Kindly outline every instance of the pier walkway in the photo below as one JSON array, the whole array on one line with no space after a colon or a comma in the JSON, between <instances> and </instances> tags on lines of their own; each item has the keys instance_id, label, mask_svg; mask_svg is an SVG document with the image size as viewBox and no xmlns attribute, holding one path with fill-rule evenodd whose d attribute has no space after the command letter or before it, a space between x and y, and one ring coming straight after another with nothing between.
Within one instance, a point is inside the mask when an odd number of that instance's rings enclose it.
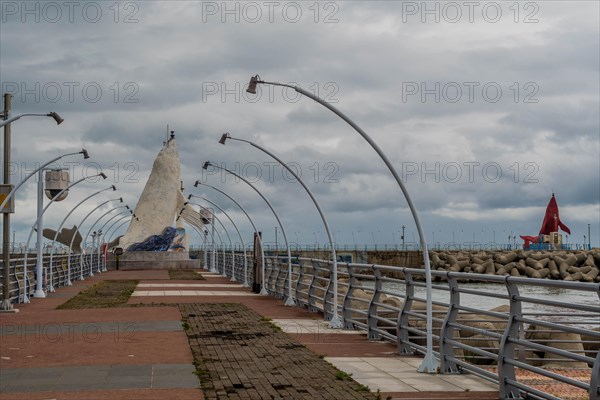
<instances>
[{"instance_id":1,"label":"pier walkway","mask_svg":"<svg viewBox=\"0 0 600 400\"><path fill-rule=\"evenodd\" d=\"M495 399L499 397L495 385L471 375L429 375L415 372L421 360L415 357L397 356L395 344L368 341L364 332L329 329L321 314L311 313L302 308L284 306L282 300L255 294L226 278L202 271L203 280L171 280L167 271L110 271L59 289L44 299L32 299L30 304L18 304L19 313L0 315L0 400L85 399L174 399L432 399ZM55 309L81 291L102 281L134 279L140 281L125 304L107 308Z\"/></svg>"}]
</instances>

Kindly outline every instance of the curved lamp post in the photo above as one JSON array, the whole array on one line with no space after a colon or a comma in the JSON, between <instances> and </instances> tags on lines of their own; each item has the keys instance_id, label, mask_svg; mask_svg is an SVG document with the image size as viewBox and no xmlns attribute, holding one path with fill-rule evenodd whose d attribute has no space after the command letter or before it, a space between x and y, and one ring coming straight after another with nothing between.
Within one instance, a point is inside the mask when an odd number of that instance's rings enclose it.
<instances>
[{"instance_id":1,"label":"curved lamp post","mask_svg":"<svg viewBox=\"0 0 600 400\"><path fill-rule=\"evenodd\" d=\"M11 159L11 123L25 116L47 116L52 117L58 125L64 121L57 113L53 112L45 114L22 114L14 117L10 117L10 113L12 108L12 94L5 93L3 96L4 104L4 108L0 116L3 120L0 120L0 127L4 127L3 144L3 184L10 185L11 177L10 169ZM12 311L13 307L10 298L10 216L10 212L3 212L2 243L3 277L2 282L3 292L2 301L0 304L0 310L5 311ZM0 207L0 210L4 211L5 201ZM6 199L7 201L11 198L7 195Z\"/></svg>"},{"instance_id":2,"label":"curved lamp post","mask_svg":"<svg viewBox=\"0 0 600 400\"><path fill-rule=\"evenodd\" d=\"M98 209L106 204L110 203L110 202L119 200L119 204L123 202L123 199L124 198L120 197L116 199L106 200L105 202L101 203L97 206L84 217L79 224L77 229L79 229L92 213ZM71 239L71 244L70 242L69 248L73 248L73 243L75 240L75 234ZM90 267L90 276L94 275L93 274L91 266Z\"/></svg>"},{"instance_id":3,"label":"curved lamp post","mask_svg":"<svg viewBox=\"0 0 600 400\"><path fill-rule=\"evenodd\" d=\"M17 185L12 189L0 205L0 209L3 209L4 207L16 193L19 188L29 179L36 174L41 173L47 166L64 157L83 153L84 159L89 159L89 154L85 148L78 152L67 153L57 157L47 162L29 174ZM39 245L43 239L42 232L42 227L43 213L42 209L43 203L43 194L38 189L38 197L37 220L39 224L38 227L38 254L39 252ZM39 254L37 255L36 270L37 275L42 277L43 263ZM37 281L36 279L36 297L45 297L46 294L42 295L43 291L41 287L41 280ZM47 115L51 116L60 124L63 120L55 113L51 113ZM4 261L4 266L9 266L9 253L5 252ZM16 120L23 116L29 115L42 116L46 116L45 114L24 114L12 120ZM8 294L8 284L5 278L4 292ZM5 276L8 276L9 269L6 267L4 272ZM8 226L9 221L5 220L4 223ZM2 309L6 309L4 303L3 301ZM55 196L52 201L59 198ZM38 188L40 188L39 183L38 184ZM10 214L3 214L6 216Z\"/></svg>"},{"instance_id":4,"label":"curved lamp post","mask_svg":"<svg viewBox=\"0 0 600 400\"><path fill-rule=\"evenodd\" d=\"M191 227L198 235L201 239L204 235L201 232L200 228L189 222L190 221L183 220L183 223L185 223ZM181 215L180 213L176 219L177 222L181 217ZM190 236L190 251L192 247L191 240L191 234Z\"/></svg>"},{"instance_id":5,"label":"curved lamp post","mask_svg":"<svg viewBox=\"0 0 600 400\"><path fill-rule=\"evenodd\" d=\"M369 135L348 117L335 107L317 96L297 86L275 82L262 81L258 75L251 77L247 92L256 94L256 88L257 84L266 84L291 88L297 92L321 104L340 117L361 135L377 153L390 171L400 188L408 204L419 235L420 243L422 250L426 276L426 329L427 333L426 340L426 354L423 361L418 370L420 372L437 373L437 362L433 353L432 336L432 297L431 274L430 264L426 239L417 211L405 186L401 180L397 172L387 157L379 147L369 136Z\"/></svg>"},{"instance_id":6,"label":"curved lamp post","mask_svg":"<svg viewBox=\"0 0 600 400\"><path fill-rule=\"evenodd\" d=\"M241 234L237 226L229 215L220 207L215 203L204 197L192 195L194 194L189 194L188 199L195 197L204 200L218 209L228 218L234 227L240 239L244 254L244 278L243 287L249 287L247 276L247 258L246 247Z\"/></svg>"},{"instance_id":7,"label":"curved lamp post","mask_svg":"<svg viewBox=\"0 0 600 400\"><path fill-rule=\"evenodd\" d=\"M101 246L104 242L108 245L111 241L105 242L104 239L110 230L118 223L129 216L126 215L120 218L119 218L112 223L105 231L99 230L98 241L98 258L101 262L98 264L97 272L107 272L106 265L106 252L101 252ZM139 222L139 218L134 214L132 214L132 218L134 218ZM102 263L102 258L104 260Z\"/></svg>"},{"instance_id":8,"label":"curved lamp post","mask_svg":"<svg viewBox=\"0 0 600 400\"><path fill-rule=\"evenodd\" d=\"M112 189L113 191L117 189L113 184L105 189L100 190L90 195L81 201L74 207L69 212L62 221L54 234L54 238L52 240L53 244L55 242L63 226L71 214L82 204L89 199L99 194L108 190ZM67 256L67 282L64 284L67 286L72 286L73 284L71 281L71 247L69 247L67 251L69 252ZM81 274L80 279L83 280L83 266L81 266ZM98 174L104 179L106 179L106 175L103 173ZM75 236L74 234L72 239L71 237L71 246L73 243L73 239ZM52 259L52 254L50 254L50 259ZM50 269L50 273L52 273L52 269ZM52 249L54 250L54 246Z\"/></svg>"},{"instance_id":9,"label":"curved lamp post","mask_svg":"<svg viewBox=\"0 0 600 400\"><path fill-rule=\"evenodd\" d=\"M213 189L222 194L228 198L241 209L241 211L245 214L253 228L259 243L261 255L261 286L260 295L268 295L268 292L265 287L265 271L264 250L262 244L262 240L255 224L246 211L235 199L225 192L211 185L204 183L199 182L201 181L196 181L193 187L198 187L198 185L202 185Z\"/></svg>"},{"instance_id":10,"label":"curved lamp post","mask_svg":"<svg viewBox=\"0 0 600 400\"><path fill-rule=\"evenodd\" d=\"M114 215L106 221L104 223L97 232L95 231L99 240L102 235L104 231L105 233L105 228L108 224L109 223L118 216L126 212L124 212ZM92 263L93 265L94 250L97 250L93 247L92 246L92 251L90 254L90 271L92 271L93 267ZM100 263L100 252L99 247L97 251L98 255L98 263L99 265ZM137 219L137 218L133 212L133 211L129 210L132 216ZM90 230L91 233L93 227ZM126 208L129 209L128 205ZM86 239L87 241L87 237L86 235ZM100 266L98 265L98 269ZM83 277L80 278L83 279ZM89 231L88 234L89 236Z\"/></svg>"},{"instance_id":11,"label":"curved lamp post","mask_svg":"<svg viewBox=\"0 0 600 400\"><path fill-rule=\"evenodd\" d=\"M233 243L229 234L229 233L219 218L216 216L214 212L211 212L213 220L213 227L214 229L214 220L215 218L223 230L224 230L228 240L231 247L232 267L231 280L235 282L235 274L233 264L235 261L235 253L233 249ZM213 229L216 234L221 242L221 247L223 254L223 276L225 277L228 275L225 271L225 260L226 262L225 253L225 246L222 239L221 241L221 236L217 230ZM204 207L199 204L191 203L198 206L205 210L212 211ZM180 209L179 216L184 210L185 209ZM192 217L190 218L196 219L196 217ZM214 249L213 252L214 255Z\"/></svg>"},{"instance_id":12,"label":"curved lamp post","mask_svg":"<svg viewBox=\"0 0 600 400\"><path fill-rule=\"evenodd\" d=\"M107 177L103 172L90 176L84 177L72 183L62 190L55 195L49 203L45 206L40 215L36 220L30 232L25 248L23 271L24 292L23 301L25 303L30 303L27 293L26 278L27 280L27 260L29 244L33 233L33 229L39 222L40 217L44 214L49 207L55 200L55 199L59 199L62 195L64 193L74 186L89 178L99 176L106 180ZM42 279L41 275L36 278L40 281Z\"/></svg>"},{"instance_id":13,"label":"curved lamp post","mask_svg":"<svg viewBox=\"0 0 600 400\"><path fill-rule=\"evenodd\" d=\"M187 224L193 228L203 240L204 258L204 269L208 269L207 266L207 237L209 233L209 231L205 229L199 230L199 228L193 224L188 221L184 220L183 222ZM179 215L176 220L177 221L181 216L182 215ZM212 240L212 235L211 238Z\"/></svg>"},{"instance_id":14,"label":"curved lamp post","mask_svg":"<svg viewBox=\"0 0 600 400\"><path fill-rule=\"evenodd\" d=\"M292 271L291 258L291 254L290 249L285 230L277 214L271 204L261 192L251 183L248 180L234 172L227 169L211 163L210 161L206 161L203 166L203 169L207 169L209 165L223 170L237 177L243 181L247 184L259 194L261 198L265 201L273 213L282 231L283 236L286 244L288 260L288 296L285 302L285 306L292 306L296 305L295 301L292 296L291 277ZM279 261L277 258L277 262Z\"/></svg>"},{"instance_id":15,"label":"curved lamp post","mask_svg":"<svg viewBox=\"0 0 600 400\"><path fill-rule=\"evenodd\" d=\"M233 221L225 211L220 207L214 203L201 197L190 194L188 197L188 200L193 197L197 197L202 199L206 201L214 206L218 209L227 217L234 227L243 244L243 240L241 235L237 227ZM230 243L232 247L232 274L231 281L238 281L235 277L235 250L232 244L231 240L228 235ZM248 287L247 276L246 277L247 271L247 260L245 248L244 249L244 282L243 287ZM196 203L190 203L204 209L208 209Z\"/></svg>"},{"instance_id":16,"label":"curved lamp post","mask_svg":"<svg viewBox=\"0 0 600 400\"><path fill-rule=\"evenodd\" d=\"M107 229L103 231L101 242L109 244L111 242L109 241L105 241L105 239L104 239L115 225L116 225L124 219L130 216L126 215L125 215L120 218L116 219ZM139 221L138 217L134 214L132 214L131 217L134 218Z\"/></svg>"},{"instance_id":17,"label":"curved lamp post","mask_svg":"<svg viewBox=\"0 0 600 400\"><path fill-rule=\"evenodd\" d=\"M56 112L50 112L46 114L34 113L30 113L22 114L0 121L0 127L3 127L23 117L28 116L44 116L53 118L56 122L58 126L59 125L65 120L59 116Z\"/></svg>"},{"instance_id":18,"label":"curved lamp post","mask_svg":"<svg viewBox=\"0 0 600 400\"><path fill-rule=\"evenodd\" d=\"M286 164L274 154L266 149L248 140L231 137L229 133L224 133L219 141L221 144L225 145L227 139L243 142L249 144L265 153L274 159L293 175L293 177L297 180L307 193L317 209L325 228L328 237L332 255L333 269L332 273L333 287L333 314L330 323L330 327L336 329L341 329L343 326L343 322L338 313L338 275L336 247L331 232L328 222L318 202L311 191L301 178Z\"/></svg>"},{"instance_id":19,"label":"curved lamp post","mask_svg":"<svg viewBox=\"0 0 600 400\"><path fill-rule=\"evenodd\" d=\"M17 185L12 189L0 205L0 209L3 209L8 202L14 195L19 188L29 179L50 164L64 157L72 155L80 154L84 154L84 159L88 159L89 155L86 149L82 149L81 151L77 152L67 153L51 160L36 169L28 175Z\"/></svg>"},{"instance_id":20,"label":"curved lamp post","mask_svg":"<svg viewBox=\"0 0 600 400\"><path fill-rule=\"evenodd\" d=\"M211 223L210 221L212 231L211 236L211 244L210 248L211 250L211 254L210 267L204 269L207 269L212 273L218 272L215 266L216 259L215 250L215 230L213 214L211 211ZM191 217L190 219L194 220L192 224L190 221L184 220L184 221L195 229L199 225L205 226L204 222L197 218ZM206 268L207 262L207 251L205 247L204 256L204 263ZM208 230L204 230L205 234L204 236L205 242L206 246L206 235L208 235ZM181 216L181 212L176 219L177 221Z\"/></svg>"},{"instance_id":21,"label":"curved lamp post","mask_svg":"<svg viewBox=\"0 0 600 400\"><path fill-rule=\"evenodd\" d=\"M86 201L95 196L110 189L114 191L117 190L116 185L112 185L104 189L100 190L90 195L84 199L79 202L76 206L72 208L62 221L54 234L54 238L51 242L55 242L63 226L69 217L73 212L78 207ZM71 264L70 262L73 243L75 239L75 234L74 234L69 245L69 253L68 257L69 261L67 269L68 273L67 286L72 286L69 284L71 281ZM83 280L83 265L82 267L81 280ZM106 175L102 174L102 178L106 179ZM109 200L101 204L106 204L107 202L113 200ZM91 272L90 270L90 276L95 276ZM98 207L94 208L95 211ZM52 258L52 256L49 257Z\"/></svg>"},{"instance_id":22,"label":"curved lamp post","mask_svg":"<svg viewBox=\"0 0 600 400\"><path fill-rule=\"evenodd\" d=\"M133 217L130 218L124 221L116 227L109 237L107 244L111 242L112 238L120 228L126 224L128 222L130 222Z\"/></svg>"},{"instance_id":23,"label":"curved lamp post","mask_svg":"<svg viewBox=\"0 0 600 400\"><path fill-rule=\"evenodd\" d=\"M81 242L85 245L90 234L96 225L104 216L109 214L115 210L117 210L120 208L125 208L126 210L117 214L113 215L108 221L110 221L117 216L122 215L128 212L133 215L133 211L130 210L128 205L124 205L122 206L118 206L107 211L99 217L94 222ZM82 266L85 260L83 247L79 256L79 262ZM93 253L90 260L90 268L94 268L91 266L93 259ZM70 252L69 255L70 257ZM69 261L70 263L70 258Z\"/></svg>"}]
</instances>

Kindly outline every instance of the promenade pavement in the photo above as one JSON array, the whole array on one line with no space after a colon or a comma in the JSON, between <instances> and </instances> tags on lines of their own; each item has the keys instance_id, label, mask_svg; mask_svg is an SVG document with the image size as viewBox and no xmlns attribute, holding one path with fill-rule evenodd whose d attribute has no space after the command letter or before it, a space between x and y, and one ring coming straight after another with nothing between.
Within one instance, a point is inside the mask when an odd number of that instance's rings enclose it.
<instances>
[{"instance_id":1,"label":"promenade pavement","mask_svg":"<svg viewBox=\"0 0 600 400\"><path fill-rule=\"evenodd\" d=\"M145 270L141 271L110 271L59 289L44 299L32 299L31 303L18 305L20 313L0 315L0 399L58 399L182 399L366 399L370 398L413 399L493 399L498 397L496 386L471 375L430 375L415 372L421 361L418 357L397 356L395 345L385 342L370 342L362 332L329 329L321 314L310 313L302 308L284 306L282 300L255 294L226 278L201 271L206 280L171 281L167 271ZM101 281L115 279L138 279L139 283L125 306L99 309L59 310L55 308L86 288Z\"/></svg>"}]
</instances>

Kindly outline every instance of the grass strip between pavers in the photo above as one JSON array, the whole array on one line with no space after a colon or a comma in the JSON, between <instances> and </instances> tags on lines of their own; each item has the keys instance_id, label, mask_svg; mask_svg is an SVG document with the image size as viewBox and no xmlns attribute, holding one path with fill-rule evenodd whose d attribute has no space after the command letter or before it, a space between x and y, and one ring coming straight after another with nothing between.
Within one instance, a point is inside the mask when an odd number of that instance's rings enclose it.
<instances>
[{"instance_id":1,"label":"grass strip between pavers","mask_svg":"<svg viewBox=\"0 0 600 400\"><path fill-rule=\"evenodd\" d=\"M58 306L57 309L75 309L98 308L107 308L125 305L139 282L138 280L107 280L98 283L82 291L74 297L70 299L66 302Z\"/></svg>"},{"instance_id":2,"label":"grass strip between pavers","mask_svg":"<svg viewBox=\"0 0 600 400\"><path fill-rule=\"evenodd\" d=\"M207 279L200 274L195 271L197 270L187 269L168 269L170 280L203 280Z\"/></svg>"}]
</instances>

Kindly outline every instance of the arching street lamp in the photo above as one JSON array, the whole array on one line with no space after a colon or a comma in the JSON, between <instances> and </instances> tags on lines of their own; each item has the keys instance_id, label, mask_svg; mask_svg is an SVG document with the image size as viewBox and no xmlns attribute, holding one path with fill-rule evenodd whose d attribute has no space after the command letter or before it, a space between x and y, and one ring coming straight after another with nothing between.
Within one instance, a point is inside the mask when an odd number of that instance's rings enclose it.
<instances>
[{"instance_id":1,"label":"arching street lamp","mask_svg":"<svg viewBox=\"0 0 600 400\"><path fill-rule=\"evenodd\" d=\"M371 139L369 135L348 117L335 107L317 96L297 86L275 82L262 81L258 75L251 77L247 92L255 95L257 84L266 84L291 88L297 92L321 104L337 115L345 121L363 137L376 152L385 164L393 176L403 193L409 207L418 232L422 251L426 277L426 353L423 361L418 369L418 372L437 373L437 362L433 353L432 312L432 294L431 271L426 239L417 211L405 186L397 172L387 157L377 144Z\"/></svg>"},{"instance_id":2,"label":"arching street lamp","mask_svg":"<svg viewBox=\"0 0 600 400\"><path fill-rule=\"evenodd\" d=\"M247 256L245 244L242 236L237 226L234 222L232 218L220 207L215 203L206 198L201 196L196 196L191 193L188 197L189 200L193 197L199 198L207 202L215 207L221 211L230 221L234 227L240 239L242 246L244 254L244 281L242 286L247 288L249 285L247 278Z\"/></svg>"},{"instance_id":3,"label":"arching street lamp","mask_svg":"<svg viewBox=\"0 0 600 400\"><path fill-rule=\"evenodd\" d=\"M119 200L119 204L123 202L123 198L119 196L119 198L108 200L98 205L84 217L83 218L77 227L78 231L83 225L83 224L94 211L95 211L106 204L110 203L110 202ZM71 244L70 242L69 248L73 248L73 243L75 240L75 234L71 239ZM92 274L92 268L90 265L90 277Z\"/></svg>"},{"instance_id":4,"label":"arching street lamp","mask_svg":"<svg viewBox=\"0 0 600 400\"><path fill-rule=\"evenodd\" d=\"M232 270L231 281L236 281L234 263L235 265L235 252L233 247L233 243L227 229L220 219L215 215L213 213L213 216L221 226L225 233L230 244L231 249L232 265ZM204 210L211 211L207 208L195 203L187 202L183 204L185 205L190 204L195 205L199 207ZM226 277L225 263L225 259L224 257L223 270L223 276ZM186 210L184 208L180 210L179 215L180 215Z\"/></svg>"},{"instance_id":5,"label":"arching street lamp","mask_svg":"<svg viewBox=\"0 0 600 400\"><path fill-rule=\"evenodd\" d=\"M278 157L274 154L266 149L248 140L231 137L229 133L224 133L218 142L224 145L227 139L243 142L248 144L260 150L274 159L288 171L292 174L292 175L300 184L308 194L315 206L325 227L326 233L328 237L332 255L332 266L333 296L333 312L330 323L331 328L339 329L343 328L343 322L338 313L338 270L336 248L328 222L318 202L312 192L296 172ZM291 275L291 272L287 272Z\"/></svg>"},{"instance_id":6,"label":"arching street lamp","mask_svg":"<svg viewBox=\"0 0 600 400\"><path fill-rule=\"evenodd\" d=\"M15 121L18 120L23 117L30 116L41 116L50 117L54 119L58 126L59 125L65 120L59 116L56 112L50 112L46 114L32 113L31 113L22 114L0 121L0 127L4 127L6 125L10 124Z\"/></svg>"},{"instance_id":7,"label":"arching street lamp","mask_svg":"<svg viewBox=\"0 0 600 400\"><path fill-rule=\"evenodd\" d=\"M11 173L9 167L11 163L11 123L25 116L47 116L51 117L59 124L64 121L57 113L53 112L46 114L22 114L14 117L10 117L10 113L12 108L12 95L8 93L3 94L4 108L0 116L0 127L4 127L3 146L3 179L2 183L5 185L10 185L11 179ZM11 311L13 308L10 298L10 211L3 209L7 202L10 198L10 194L2 203L0 208L3 212L2 245L3 275L3 279L2 283L3 289L3 297L0 306L0 310L5 311Z\"/></svg>"},{"instance_id":8,"label":"arching street lamp","mask_svg":"<svg viewBox=\"0 0 600 400\"><path fill-rule=\"evenodd\" d=\"M290 248L285 230L281 221L271 204L261 192L251 183L246 179L238 174L223 167L213 164L209 161L206 161L203 165L203 169L207 169L209 165L223 170L237 177L249 185L252 189L258 193L260 197L264 200L273 213L282 231L286 245L288 258L288 296L285 302L285 306L293 306L296 304L292 296L291 279L292 266L291 265L291 255ZM277 264L279 261L277 258Z\"/></svg>"},{"instance_id":9,"label":"arching street lamp","mask_svg":"<svg viewBox=\"0 0 600 400\"><path fill-rule=\"evenodd\" d=\"M33 225L26 243L26 250L24 256L23 268L24 272L23 276L25 292L24 290L23 302L28 304L29 300L27 293L26 279L27 273L27 258L29 245L32 235L34 227L39 224L39 220L54 201L59 198L72 187L82 182L87 179L99 176L106 180L107 177L103 172L90 176L86 176L72 183L62 190L55 195L52 199L45 207ZM43 278L39 275L36 280L40 280ZM108 189L104 189L103 191Z\"/></svg>"},{"instance_id":10,"label":"arching street lamp","mask_svg":"<svg viewBox=\"0 0 600 400\"><path fill-rule=\"evenodd\" d=\"M265 262L264 251L261 236L256 226L251 218L247 212L235 199L225 192L220 189L208 184L195 181L194 187L201 185L211 188L222 194L231 200L235 204L236 204L245 215L249 221L255 232L255 236L258 240L260 249L261 257L261 284L260 295L268 295L265 285Z\"/></svg>"}]
</instances>

